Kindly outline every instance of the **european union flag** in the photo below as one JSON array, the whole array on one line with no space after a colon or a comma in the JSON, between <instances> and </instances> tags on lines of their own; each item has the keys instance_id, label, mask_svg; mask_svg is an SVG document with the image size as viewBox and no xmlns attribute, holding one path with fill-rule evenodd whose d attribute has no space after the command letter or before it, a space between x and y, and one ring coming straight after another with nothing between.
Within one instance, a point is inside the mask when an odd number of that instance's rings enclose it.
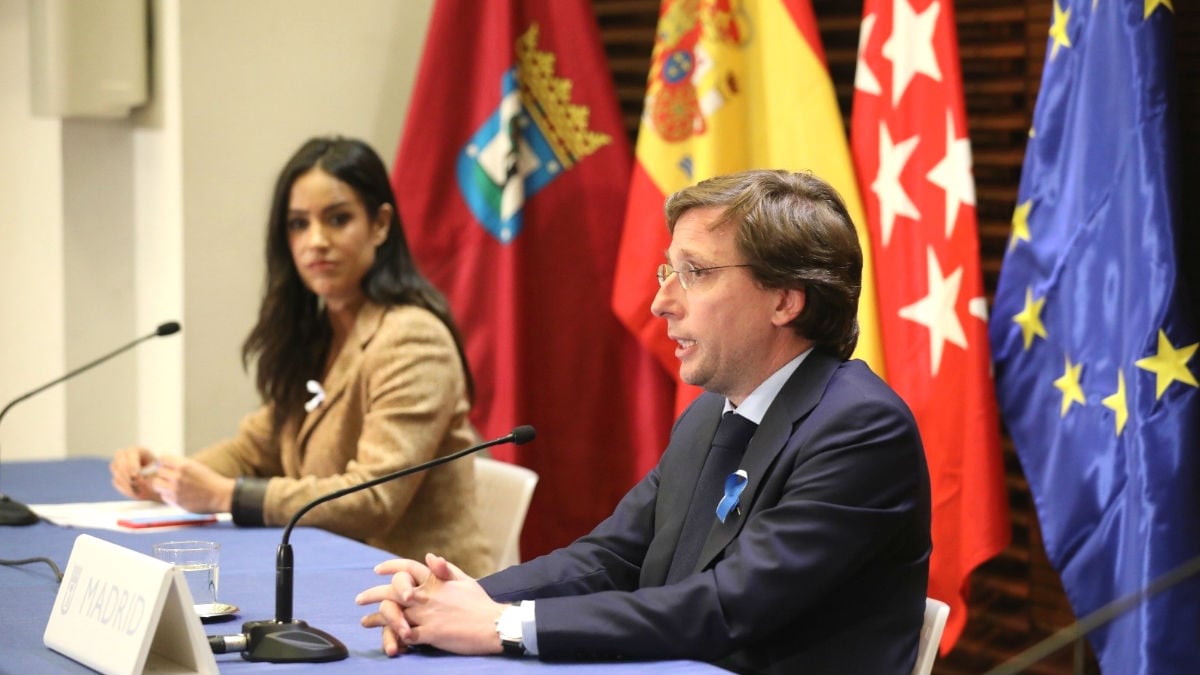
<instances>
[{"instance_id":1,"label":"european union flag","mask_svg":"<svg viewBox=\"0 0 1200 675\"><path fill-rule=\"evenodd\" d=\"M1200 394L1197 387L1197 332L1177 267L1175 227L1179 219L1172 3L1168 0L1055 0L1041 89L1034 114L1009 246L1002 269L990 326L1000 406L1031 487L1050 560L1059 572L1076 616L1083 616L1110 601L1133 592L1200 553ZM1200 670L1200 580L1192 579L1152 598L1089 637L1105 673L1174 673Z\"/></svg>"}]
</instances>

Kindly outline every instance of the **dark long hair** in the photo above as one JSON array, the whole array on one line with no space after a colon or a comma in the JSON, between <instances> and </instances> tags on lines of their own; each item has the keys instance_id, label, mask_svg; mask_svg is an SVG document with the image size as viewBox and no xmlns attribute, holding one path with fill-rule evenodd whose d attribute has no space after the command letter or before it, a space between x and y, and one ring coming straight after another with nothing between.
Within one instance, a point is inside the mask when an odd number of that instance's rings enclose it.
<instances>
[{"instance_id":1,"label":"dark long hair","mask_svg":"<svg viewBox=\"0 0 1200 675\"><path fill-rule=\"evenodd\" d=\"M267 225L265 291L257 323L244 342L242 353L244 367L257 360L256 385L263 400L274 405L273 423L277 432L291 416L298 416L308 395L305 382L320 375L331 348L332 330L315 295L302 281L291 254L286 227L292 186L299 177L316 167L351 187L362 202L369 218L375 219L384 203L393 206L386 240L377 248L374 261L361 282L366 298L380 305L414 305L434 313L446 326L453 337L462 363L468 392L473 399L474 387L461 337L444 296L417 270L406 240L386 168L372 148L360 140L337 137L318 137L305 142L282 169L276 183Z\"/></svg>"},{"instance_id":2,"label":"dark long hair","mask_svg":"<svg viewBox=\"0 0 1200 675\"><path fill-rule=\"evenodd\" d=\"M813 341L816 346L844 360L850 358L860 334L857 319L863 261L855 227L839 194L826 182L809 173L795 173L779 170L751 170L706 180L671 195L665 206L667 224L672 232L679 217L692 208L724 207L724 215L713 224L734 223L738 229L734 240L757 281L767 288L804 290L805 307L790 325L801 335Z\"/></svg>"}]
</instances>

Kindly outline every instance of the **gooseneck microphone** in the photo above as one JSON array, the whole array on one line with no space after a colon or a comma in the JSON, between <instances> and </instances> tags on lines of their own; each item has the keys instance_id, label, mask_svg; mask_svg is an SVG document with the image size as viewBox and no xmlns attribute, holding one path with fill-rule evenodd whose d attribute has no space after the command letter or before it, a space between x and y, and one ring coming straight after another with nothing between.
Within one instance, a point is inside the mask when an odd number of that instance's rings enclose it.
<instances>
[{"instance_id":1,"label":"gooseneck microphone","mask_svg":"<svg viewBox=\"0 0 1200 675\"><path fill-rule=\"evenodd\" d=\"M316 498L297 511L284 529L276 560L276 617L272 620L249 621L242 625L242 635L210 637L209 642L214 653L241 652L245 660L279 663L336 661L348 657L347 648L333 636L302 621L293 618L293 554L289 541L291 531L301 518L313 508L328 501L396 479L427 470L493 446L509 443L520 445L535 439L535 430L531 425L518 426L509 434L430 461L405 468Z\"/></svg>"},{"instance_id":2,"label":"gooseneck microphone","mask_svg":"<svg viewBox=\"0 0 1200 675\"><path fill-rule=\"evenodd\" d=\"M12 400L0 410L0 420L15 405L51 387L99 365L149 339L171 335L181 330L180 323L173 321L161 324L151 333L138 338L110 352ZM11 500L4 495L0 495L0 525L25 525L37 522L37 517L25 506Z\"/></svg>"},{"instance_id":3,"label":"gooseneck microphone","mask_svg":"<svg viewBox=\"0 0 1200 675\"><path fill-rule=\"evenodd\" d=\"M96 359L73 370L60 377L18 397L7 404L0 412L0 420L15 405L51 387L99 365L147 340L157 337L168 336L181 331L181 325L177 322L172 321L161 324L151 333L138 338Z\"/></svg>"}]
</instances>

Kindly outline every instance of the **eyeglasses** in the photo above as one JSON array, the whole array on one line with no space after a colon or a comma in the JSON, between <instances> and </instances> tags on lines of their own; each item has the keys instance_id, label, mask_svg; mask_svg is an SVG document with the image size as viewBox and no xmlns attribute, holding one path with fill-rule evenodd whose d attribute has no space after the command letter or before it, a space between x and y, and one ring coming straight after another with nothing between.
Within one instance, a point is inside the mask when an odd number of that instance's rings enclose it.
<instances>
[{"instance_id":1,"label":"eyeglasses","mask_svg":"<svg viewBox=\"0 0 1200 675\"><path fill-rule=\"evenodd\" d=\"M752 267L748 264L742 264L715 266L704 268L697 268L691 267L684 269L674 269L670 263L662 263L657 268L656 274L660 287L665 285L669 276L673 274L677 274L680 284L684 290L690 289L697 280L704 277L706 273L717 270L742 267Z\"/></svg>"}]
</instances>

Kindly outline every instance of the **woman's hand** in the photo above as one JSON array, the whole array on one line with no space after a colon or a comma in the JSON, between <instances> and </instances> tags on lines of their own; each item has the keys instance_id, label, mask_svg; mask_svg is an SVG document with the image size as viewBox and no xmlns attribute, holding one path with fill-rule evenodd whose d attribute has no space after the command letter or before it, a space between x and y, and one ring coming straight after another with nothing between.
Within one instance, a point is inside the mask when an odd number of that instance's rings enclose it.
<instances>
[{"instance_id":1,"label":"woman's hand","mask_svg":"<svg viewBox=\"0 0 1200 675\"><path fill-rule=\"evenodd\" d=\"M141 447L130 447L119 450L114 456L110 463L110 469L113 487L126 496L134 499L162 501L159 494L152 489L152 474L142 475L143 469L153 466L157 460L154 454L148 449Z\"/></svg>"},{"instance_id":2,"label":"woman's hand","mask_svg":"<svg viewBox=\"0 0 1200 675\"><path fill-rule=\"evenodd\" d=\"M163 501L179 506L189 511L199 513L213 513L231 511L235 479L222 475L205 465L191 459L173 456L164 456L159 459L158 471L153 476L151 487Z\"/></svg>"}]
</instances>

